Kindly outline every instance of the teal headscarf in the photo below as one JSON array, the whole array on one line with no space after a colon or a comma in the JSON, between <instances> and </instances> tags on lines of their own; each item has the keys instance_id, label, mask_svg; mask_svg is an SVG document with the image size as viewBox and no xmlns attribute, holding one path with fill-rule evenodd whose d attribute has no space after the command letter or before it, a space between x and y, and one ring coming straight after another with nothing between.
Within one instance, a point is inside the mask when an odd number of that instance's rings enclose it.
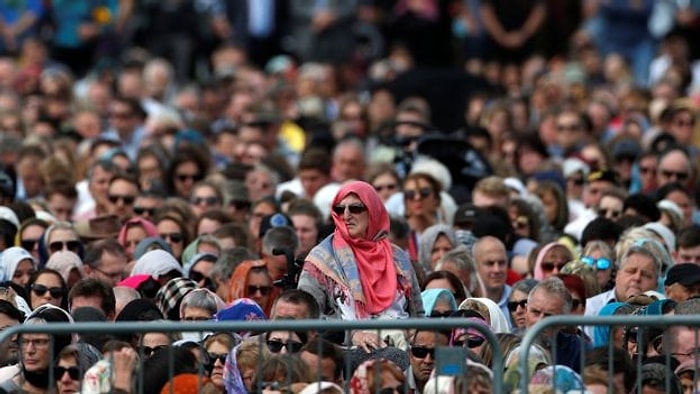
<instances>
[{"instance_id":1,"label":"teal headscarf","mask_svg":"<svg viewBox=\"0 0 700 394\"><path fill-rule=\"evenodd\" d=\"M430 316L438 300L445 300L449 302L451 310L453 311L457 310L457 306L456 301L452 293L445 289L428 289L421 293L426 316Z\"/></svg>"},{"instance_id":2,"label":"teal headscarf","mask_svg":"<svg viewBox=\"0 0 700 394\"><path fill-rule=\"evenodd\" d=\"M599 325L594 327L593 332L593 347L607 347L610 340L610 326L604 325ZM612 316L617 310L626 303L613 302L604 306L599 312L598 316Z\"/></svg>"}]
</instances>

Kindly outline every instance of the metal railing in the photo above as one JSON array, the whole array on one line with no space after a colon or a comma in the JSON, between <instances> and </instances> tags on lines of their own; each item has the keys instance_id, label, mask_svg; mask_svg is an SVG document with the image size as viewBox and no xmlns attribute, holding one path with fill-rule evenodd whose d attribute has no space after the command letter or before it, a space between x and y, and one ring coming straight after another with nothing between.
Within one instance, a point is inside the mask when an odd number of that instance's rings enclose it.
<instances>
[{"instance_id":1,"label":"metal railing","mask_svg":"<svg viewBox=\"0 0 700 394\"><path fill-rule=\"evenodd\" d=\"M690 315L632 316L608 316L602 317L562 315L548 317L540 321L527 330L522 340L518 363L518 369L520 377L519 387L520 393L528 393L529 379L523 377L530 377L528 362L530 351L533 346L539 343L545 330L558 330L563 327L607 326L612 327L633 327L640 328L634 333L637 345L642 343L644 329L662 329L665 333L668 328L676 326L700 327L700 315ZM608 392L614 392L612 375L613 367L613 343L609 342L607 346L608 350L608 376ZM634 363L637 370L635 388L637 393L642 393L642 357L636 357ZM694 357L696 361L700 359L699 333L696 329L695 336ZM585 365L586 350L585 341L581 341L581 358L580 363L582 372ZM669 392L670 376L675 372L668 369L665 378L666 392ZM667 369L670 364L671 355L667 348L663 355ZM668 334L662 334L665 348L670 340ZM552 349L552 360L556 357L556 345ZM697 383L697 375L693 382L694 388ZM552 373L557 374L556 367Z\"/></svg>"},{"instance_id":2,"label":"metal railing","mask_svg":"<svg viewBox=\"0 0 700 394\"><path fill-rule=\"evenodd\" d=\"M412 330L441 332L454 329L473 329L483 334L492 349L493 366L503 366L503 356L496 335L486 327L464 318L453 318L437 319L425 318L423 319L344 321L340 320L278 320L256 321L194 322L165 322L167 321L105 323L101 322L57 323L12 326L0 332L0 343L23 334L49 334L53 335L80 334L102 335L160 333L174 333L195 332L206 333L237 332L254 332L261 333L273 331L307 332L311 331L327 333L334 332L345 332L358 330L379 332L387 330ZM495 367L493 371L493 392L503 392L503 368ZM169 378L173 377L174 366L171 358L169 365ZM435 351L436 370L440 362L440 352ZM143 379L139 379L136 392L142 392ZM466 370L466 358L462 358L463 364L459 371ZM54 383L53 368L50 368L50 380ZM349 379L345 379L345 390L347 393ZM50 359L55 359L55 354L51 351ZM344 356L347 368L349 364L348 358ZM450 368L442 368L443 372Z\"/></svg>"}]
</instances>

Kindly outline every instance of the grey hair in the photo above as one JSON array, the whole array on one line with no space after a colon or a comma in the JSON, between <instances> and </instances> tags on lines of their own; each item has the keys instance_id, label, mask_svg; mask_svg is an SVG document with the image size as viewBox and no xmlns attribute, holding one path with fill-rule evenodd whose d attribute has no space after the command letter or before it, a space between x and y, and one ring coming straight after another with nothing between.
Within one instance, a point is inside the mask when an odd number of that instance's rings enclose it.
<instances>
[{"instance_id":1,"label":"grey hair","mask_svg":"<svg viewBox=\"0 0 700 394\"><path fill-rule=\"evenodd\" d=\"M248 173L259 172L263 172L268 174L270 178L270 182L276 187L280 182L280 174L267 165L260 163L254 165L254 167Z\"/></svg>"},{"instance_id":2,"label":"grey hair","mask_svg":"<svg viewBox=\"0 0 700 394\"><path fill-rule=\"evenodd\" d=\"M237 246L230 250L223 250L212 270L209 276L213 279L219 280L228 283L228 282L236 267L242 262L246 260L255 260L259 258L258 256L247 248L241 246Z\"/></svg>"},{"instance_id":3,"label":"grey hair","mask_svg":"<svg viewBox=\"0 0 700 394\"><path fill-rule=\"evenodd\" d=\"M299 240L293 228L287 226L282 227L274 227L267 231L262 240L262 252L271 256L274 248L284 248L295 252L299 245Z\"/></svg>"},{"instance_id":4,"label":"grey hair","mask_svg":"<svg viewBox=\"0 0 700 394\"><path fill-rule=\"evenodd\" d=\"M219 304L217 301L217 296L213 293L204 289L198 289L191 291L183 297L180 310L182 319L183 315L184 309L188 307L204 309L212 315L216 314L218 310Z\"/></svg>"},{"instance_id":5,"label":"grey hair","mask_svg":"<svg viewBox=\"0 0 700 394\"><path fill-rule=\"evenodd\" d=\"M593 251L599 251L608 258L612 260L615 258L614 252L612 248L605 242L598 240L593 241L589 241L584 248L582 254L584 256L590 255Z\"/></svg>"},{"instance_id":6,"label":"grey hair","mask_svg":"<svg viewBox=\"0 0 700 394\"><path fill-rule=\"evenodd\" d=\"M530 292L528 296L528 304L531 304L533 296L537 290L541 290L552 296L556 296L563 301L562 314L567 314L571 311L573 299L570 292L567 288L562 280L557 277L550 277L539 282Z\"/></svg>"},{"instance_id":7,"label":"grey hair","mask_svg":"<svg viewBox=\"0 0 700 394\"><path fill-rule=\"evenodd\" d=\"M472 295L479 284L479 281L475 263L468 249L465 245L458 245L458 246L444 254L437 263L435 267L435 271L439 271L444 270L443 267L446 263L454 263L460 271L465 271L469 272L470 281L468 290Z\"/></svg>"},{"instance_id":8,"label":"grey hair","mask_svg":"<svg viewBox=\"0 0 700 394\"><path fill-rule=\"evenodd\" d=\"M619 261L619 269L622 269L627 263L630 257L635 254L639 254L651 258L655 267L654 273L655 272L657 279L662 273L664 264L658 257L651 248L650 245L657 243L658 245L658 241L651 239L640 239L623 253ZM659 248L664 249L659 244Z\"/></svg>"},{"instance_id":9,"label":"grey hair","mask_svg":"<svg viewBox=\"0 0 700 394\"><path fill-rule=\"evenodd\" d=\"M515 283L512 287L512 292L519 291L528 294L535 288L538 283L539 282L535 279L530 278L526 279L523 279Z\"/></svg>"}]
</instances>

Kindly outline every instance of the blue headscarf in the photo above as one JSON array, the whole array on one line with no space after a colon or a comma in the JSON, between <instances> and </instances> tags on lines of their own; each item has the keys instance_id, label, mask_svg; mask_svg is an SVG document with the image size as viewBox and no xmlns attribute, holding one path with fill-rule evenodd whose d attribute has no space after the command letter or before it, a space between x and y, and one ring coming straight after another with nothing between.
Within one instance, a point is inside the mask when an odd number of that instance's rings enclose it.
<instances>
[{"instance_id":1,"label":"blue headscarf","mask_svg":"<svg viewBox=\"0 0 700 394\"><path fill-rule=\"evenodd\" d=\"M453 295L449 290L443 289L428 289L421 293L422 298L425 312L426 316L430 316L438 300L445 300L449 302L451 310L453 311L457 310L457 306L456 301Z\"/></svg>"},{"instance_id":2,"label":"blue headscarf","mask_svg":"<svg viewBox=\"0 0 700 394\"><path fill-rule=\"evenodd\" d=\"M610 326L606 325L599 325L594 327L593 332L593 348L607 346L610 340ZM621 307L626 303L613 302L604 306L599 312L598 316L611 316Z\"/></svg>"}]
</instances>

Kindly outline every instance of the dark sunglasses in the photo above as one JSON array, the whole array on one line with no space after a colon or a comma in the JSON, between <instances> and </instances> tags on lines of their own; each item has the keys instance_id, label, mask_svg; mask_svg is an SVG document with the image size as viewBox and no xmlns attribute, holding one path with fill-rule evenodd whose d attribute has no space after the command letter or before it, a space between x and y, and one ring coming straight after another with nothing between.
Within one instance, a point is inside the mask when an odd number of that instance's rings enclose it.
<instances>
[{"instance_id":1,"label":"dark sunglasses","mask_svg":"<svg viewBox=\"0 0 700 394\"><path fill-rule=\"evenodd\" d=\"M176 174L175 177L178 181L183 182L190 180L199 181L203 179L203 177L199 174Z\"/></svg>"},{"instance_id":2,"label":"dark sunglasses","mask_svg":"<svg viewBox=\"0 0 700 394\"><path fill-rule=\"evenodd\" d=\"M195 205L199 205L203 203L207 206L212 206L219 203L219 201L218 197L212 196L210 197L194 197L190 199L191 204Z\"/></svg>"},{"instance_id":3,"label":"dark sunglasses","mask_svg":"<svg viewBox=\"0 0 700 394\"><path fill-rule=\"evenodd\" d=\"M39 242L39 239L25 239L21 241L21 247L26 250L29 251L33 250L38 242Z\"/></svg>"},{"instance_id":4,"label":"dark sunglasses","mask_svg":"<svg viewBox=\"0 0 700 394\"><path fill-rule=\"evenodd\" d=\"M374 187L377 192L380 192L384 190L385 189L389 191L391 191L396 190L396 189L398 185L394 184L389 184L387 185L375 185Z\"/></svg>"},{"instance_id":5,"label":"dark sunglasses","mask_svg":"<svg viewBox=\"0 0 700 394\"><path fill-rule=\"evenodd\" d=\"M80 370L77 366L71 367L67 367L69 368L58 366L54 366L54 376L56 380L60 380L67 371L71 380L80 380Z\"/></svg>"},{"instance_id":6,"label":"dark sunglasses","mask_svg":"<svg viewBox=\"0 0 700 394\"><path fill-rule=\"evenodd\" d=\"M465 341L455 341L452 343L456 346L461 347L467 347L471 349L481 346L485 341L485 339L481 337L475 336L474 337L470 337Z\"/></svg>"},{"instance_id":7,"label":"dark sunglasses","mask_svg":"<svg viewBox=\"0 0 700 394\"><path fill-rule=\"evenodd\" d=\"M603 257L596 259L592 257L588 256L581 257L581 261L590 266L598 269L599 270L607 270L612 266L612 262L607 258Z\"/></svg>"},{"instance_id":8,"label":"dark sunglasses","mask_svg":"<svg viewBox=\"0 0 700 394\"><path fill-rule=\"evenodd\" d=\"M108 197L109 201L113 204L115 204L120 200L124 202L124 204L129 205L133 204L136 198L135 196L123 195L111 195L111 193Z\"/></svg>"},{"instance_id":9,"label":"dark sunglasses","mask_svg":"<svg viewBox=\"0 0 700 394\"><path fill-rule=\"evenodd\" d=\"M566 263L556 264L553 262L542 262L541 265L541 269L545 272L550 272L554 270L555 266L556 266L557 270L561 272L562 268L566 265Z\"/></svg>"},{"instance_id":10,"label":"dark sunglasses","mask_svg":"<svg viewBox=\"0 0 700 394\"><path fill-rule=\"evenodd\" d=\"M396 137L396 141L398 145L403 147L407 147L413 143L413 142L417 141L422 137L418 136L408 136L406 137Z\"/></svg>"},{"instance_id":11,"label":"dark sunglasses","mask_svg":"<svg viewBox=\"0 0 700 394\"><path fill-rule=\"evenodd\" d=\"M661 173L664 177L669 178L676 176L675 177L677 180L682 181L686 180L688 177L688 173L684 172L680 172L665 170L661 170Z\"/></svg>"},{"instance_id":12,"label":"dark sunglasses","mask_svg":"<svg viewBox=\"0 0 700 394\"><path fill-rule=\"evenodd\" d=\"M397 393L402 394L406 392L405 384L402 383L401 385L394 387L389 387L383 388L378 391L378 394L395 394Z\"/></svg>"},{"instance_id":13,"label":"dark sunglasses","mask_svg":"<svg viewBox=\"0 0 700 394\"><path fill-rule=\"evenodd\" d=\"M32 284L30 288L36 295L40 297L45 295L48 291L50 295L53 299L59 299L63 296L64 292L61 287L54 287L48 288L47 286L39 284Z\"/></svg>"},{"instance_id":14,"label":"dark sunglasses","mask_svg":"<svg viewBox=\"0 0 700 394\"><path fill-rule=\"evenodd\" d=\"M410 200L415 200L418 195L420 199L424 199L427 198L433 194L433 189L429 187L425 187L418 190L419 191L413 190L406 190L404 191L404 195L405 199Z\"/></svg>"},{"instance_id":15,"label":"dark sunglasses","mask_svg":"<svg viewBox=\"0 0 700 394\"><path fill-rule=\"evenodd\" d=\"M135 214L140 216L146 214L150 216L154 216L157 209L155 208L135 207L133 209Z\"/></svg>"},{"instance_id":16,"label":"dark sunglasses","mask_svg":"<svg viewBox=\"0 0 700 394\"><path fill-rule=\"evenodd\" d=\"M224 365L227 357L227 354L222 354L208 353L207 355L209 362L209 364L212 366L216 363L217 359L220 363L220 364Z\"/></svg>"},{"instance_id":17,"label":"dark sunglasses","mask_svg":"<svg viewBox=\"0 0 700 394\"><path fill-rule=\"evenodd\" d=\"M449 311L441 312L434 311L428 316L431 318L445 318L450 317L452 316L454 312L453 311Z\"/></svg>"},{"instance_id":18,"label":"dark sunglasses","mask_svg":"<svg viewBox=\"0 0 700 394\"><path fill-rule=\"evenodd\" d=\"M141 346L140 349L144 356L148 358L152 356L157 352L167 347L167 345L161 345L155 347Z\"/></svg>"},{"instance_id":19,"label":"dark sunglasses","mask_svg":"<svg viewBox=\"0 0 700 394\"><path fill-rule=\"evenodd\" d=\"M509 301L507 304L508 309L511 313L516 311L518 307L525 308L526 308L527 304L527 299L522 299L524 300L516 301Z\"/></svg>"},{"instance_id":20,"label":"dark sunglasses","mask_svg":"<svg viewBox=\"0 0 700 394\"><path fill-rule=\"evenodd\" d=\"M183 237L182 233L162 233L158 235L163 239L168 241L168 238L171 242L175 243L179 243L183 241Z\"/></svg>"},{"instance_id":21,"label":"dark sunglasses","mask_svg":"<svg viewBox=\"0 0 700 394\"><path fill-rule=\"evenodd\" d=\"M51 253L55 253L62 250L66 249L77 254L80 248L80 242L75 240L73 241L54 241L49 244L49 249Z\"/></svg>"},{"instance_id":22,"label":"dark sunglasses","mask_svg":"<svg viewBox=\"0 0 700 394\"><path fill-rule=\"evenodd\" d=\"M411 346L410 349L411 354L415 357L419 359L423 359L427 357L429 354L434 360L435 352L435 348L430 348L423 346Z\"/></svg>"},{"instance_id":23,"label":"dark sunglasses","mask_svg":"<svg viewBox=\"0 0 700 394\"><path fill-rule=\"evenodd\" d=\"M199 282L203 280L207 281L210 279L200 272L196 271L190 271L189 275L189 279L190 279L196 282Z\"/></svg>"},{"instance_id":24,"label":"dark sunglasses","mask_svg":"<svg viewBox=\"0 0 700 394\"><path fill-rule=\"evenodd\" d=\"M228 205L233 207L237 210L245 210L250 209L251 205L251 203L247 201L231 201Z\"/></svg>"},{"instance_id":25,"label":"dark sunglasses","mask_svg":"<svg viewBox=\"0 0 700 394\"><path fill-rule=\"evenodd\" d=\"M367 211L367 207L361 204L352 204L348 205L337 205L333 207L333 211L338 215L342 215L346 212L346 208L352 214L359 214L364 212Z\"/></svg>"},{"instance_id":26,"label":"dark sunglasses","mask_svg":"<svg viewBox=\"0 0 700 394\"><path fill-rule=\"evenodd\" d=\"M209 321L212 319L202 316L198 316L194 317L186 317L182 319L182 321L197 322Z\"/></svg>"},{"instance_id":27,"label":"dark sunglasses","mask_svg":"<svg viewBox=\"0 0 700 394\"><path fill-rule=\"evenodd\" d=\"M602 217L608 216L609 213L611 217L616 218L617 218L622 215L622 211L618 210L610 209L604 209L602 208L597 211L599 216L604 216Z\"/></svg>"},{"instance_id":28,"label":"dark sunglasses","mask_svg":"<svg viewBox=\"0 0 700 394\"><path fill-rule=\"evenodd\" d=\"M269 295L273 287L269 286L260 286L248 285L247 288L247 293L249 296L255 294L259 292L261 295L265 296Z\"/></svg>"},{"instance_id":29,"label":"dark sunglasses","mask_svg":"<svg viewBox=\"0 0 700 394\"><path fill-rule=\"evenodd\" d=\"M277 340L267 340L267 346L271 353L281 353L282 348L286 347L289 353L298 353L304 345L300 342L290 341L284 342Z\"/></svg>"}]
</instances>

